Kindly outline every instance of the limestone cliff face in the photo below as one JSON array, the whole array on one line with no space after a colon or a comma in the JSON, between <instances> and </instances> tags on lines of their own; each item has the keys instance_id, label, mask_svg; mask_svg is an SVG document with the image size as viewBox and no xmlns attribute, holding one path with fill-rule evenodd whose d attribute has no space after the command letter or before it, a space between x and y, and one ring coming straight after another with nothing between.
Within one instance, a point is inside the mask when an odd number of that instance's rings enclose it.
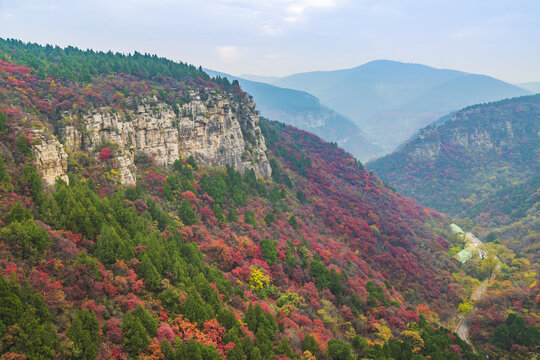
<instances>
[{"instance_id":1,"label":"limestone cliff face","mask_svg":"<svg viewBox=\"0 0 540 360\"><path fill-rule=\"evenodd\" d=\"M535 131L538 131L538 124L529 121L525 127L521 118L515 118L493 121L500 115L495 111L487 111L483 108L474 108L456 113L441 127L430 126L421 130L415 140L404 146L409 153L410 158L414 160L435 160L441 153L442 146L449 145L462 148L472 153L490 152L497 148L510 145L516 140L516 133L529 139L531 135L529 130L524 131L525 128L536 127Z\"/></svg>"},{"instance_id":2,"label":"limestone cliff face","mask_svg":"<svg viewBox=\"0 0 540 360\"><path fill-rule=\"evenodd\" d=\"M219 96L202 101L198 96L196 100L183 105L180 110L178 126L178 133L179 139L178 144L180 153L187 156L192 155L196 161L204 166L215 167L222 167L229 164L242 173L251 168L260 176L269 177L271 170L265 154L266 148L265 142L258 124L259 118L253 102L242 104L230 101Z\"/></svg>"},{"instance_id":3,"label":"limestone cliff face","mask_svg":"<svg viewBox=\"0 0 540 360\"><path fill-rule=\"evenodd\" d=\"M135 111L121 114L106 108L99 109L77 121L66 117L59 129L59 137L69 151L83 151L96 154L100 145L110 143L115 148L112 166L119 172L121 183L134 184L136 177L134 162L136 155L143 154L152 157L157 165L169 166L181 155L184 159L192 155L197 163L205 167L221 167L230 165L242 173L249 169L253 168L256 174L263 177L269 177L272 172L265 154L266 146L258 123L259 119L252 102L239 103L218 93L212 93L203 99L196 92L192 92L190 101L175 109L168 105L151 99Z\"/></svg>"},{"instance_id":4,"label":"limestone cliff face","mask_svg":"<svg viewBox=\"0 0 540 360\"><path fill-rule=\"evenodd\" d=\"M33 130L33 137L36 139L32 147L35 158L36 167L44 183L48 186L53 186L57 178L60 178L69 183L69 180L67 176L67 160L68 156L65 151L63 145L56 140L54 136L46 134L39 130Z\"/></svg>"}]
</instances>

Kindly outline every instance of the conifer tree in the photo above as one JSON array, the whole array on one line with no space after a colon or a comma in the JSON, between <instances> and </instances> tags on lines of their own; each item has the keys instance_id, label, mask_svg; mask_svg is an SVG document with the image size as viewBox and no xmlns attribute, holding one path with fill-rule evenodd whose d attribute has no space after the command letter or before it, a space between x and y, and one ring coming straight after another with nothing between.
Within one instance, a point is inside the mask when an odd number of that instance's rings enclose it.
<instances>
[{"instance_id":1,"label":"conifer tree","mask_svg":"<svg viewBox=\"0 0 540 360\"><path fill-rule=\"evenodd\" d=\"M272 266L277 260L278 250L277 252L276 246L274 242L268 238L263 238L261 241L260 245L261 249L261 254L263 258L267 263L268 265Z\"/></svg>"},{"instance_id":2,"label":"conifer tree","mask_svg":"<svg viewBox=\"0 0 540 360\"><path fill-rule=\"evenodd\" d=\"M22 170L21 175L19 181L19 185L24 193L30 196L36 205L40 205L42 201L43 195L43 188L40 177L37 171L33 166L29 164L25 164Z\"/></svg>"},{"instance_id":3,"label":"conifer tree","mask_svg":"<svg viewBox=\"0 0 540 360\"><path fill-rule=\"evenodd\" d=\"M11 176L10 176L4 161L3 157L0 155L0 190L4 189L6 192L10 192L14 189L13 188L11 181Z\"/></svg>"},{"instance_id":4,"label":"conifer tree","mask_svg":"<svg viewBox=\"0 0 540 360\"><path fill-rule=\"evenodd\" d=\"M7 327L15 323L23 313L23 306L20 299L15 290L18 288L18 284L12 282L8 282L0 275L0 334L3 334Z\"/></svg>"},{"instance_id":5,"label":"conifer tree","mask_svg":"<svg viewBox=\"0 0 540 360\"><path fill-rule=\"evenodd\" d=\"M6 131L7 129L7 124L8 120L7 116L4 112L0 110L0 133L2 133Z\"/></svg>"},{"instance_id":6,"label":"conifer tree","mask_svg":"<svg viewBox=\"0 0 540 360\"><path fill-rule=\"evenodd\" d=\"M161 281L161 277L153 264L148 256L146 252L142 254L139 266L139 272L145 283L150 290L156 290L159 288Z\"/></svg>"},{"instance_id":7,"label":"conifer tree","mask_svg":"<svg viewBox=\"0 0 540 360\"><path fill-rule=\"evenodd\" d=\"M124 316L122 320L122 327L123 339L122 344L126 350L131 356L135 358L149 345L150 341L146 328L142 324L140 319L131 312L127 312Z\"/></svg>"},{"instance_id":8,"label":"conifer tree","mask_svg":"<svg viewBox=\"0 0 540 360\"><path fill-rule=\"evenodd\" d=\"M210 317L205 308L202 304L201 298L191 293L190 293L182 306L181 311L187 318L193 322L197 322L198 324L202 324L206 320L210 318Z\"/></svg>"},{"instance_id":9,"label":"conifer tree","mask_svg":"<svg viewBox=\"0 0 540 360\"><path fill-rule=\"evenodd\" d=\"M25 259L31 256L36 256L39 254L43 254L45 251L51 244L50 236L46 231L35 223L33 219L28 219L22 222L14 221L7 227L0 231L0 238L7 242L9 244L15 248L14 252L18 253L21 257Z\"/></svg>"},{"instance_id":10,"label":"conifer tree","mask_svg":"<svg viewBox=\"0 0 540 360\"><path fill-rule=\"evenodd\" d=\"M100 335L99 333L100 329L99 322L96 315L93 311L84 308L78 311L77 311L69 329L66 335L74 342L74 354L77 359L92 360L96 358L100 339Z\"/></svg>"},{"instance_id":11,"label":"conifer tree","mask_svg":"<svg viewBox=\"0 0 540 360\"><path fill-rule=\"evenodd\" d=\"M152 337L156 335L157 331L157 323L155 319L146 311L146 309L139 304L133 311L133 315L137 317L140 321L143 326L146 330L149 336Z\"/></svg>"},{"instance_id":12,"label":"conifer tree","mask_svg":"<svg viewBox=\"0 0 540 360\"><path fill-rule=\"evenodd\" d=\"M102 263L108 265L112 265L117 259L130 260L133 256L133 250L125 244L124 240L122 240L113 227L108 225L104 225L98 238L96 247L95 254Z\"/></svg>"},{"instance_id":13,"label":"conifer tree","mask_svg":"<svg viewBox=\"0 0 540 360\"><path fill-rule=\"evenodd\" d=\"M288 221L289 224L295 229L299 229L299 225L296 218L294 214L292 215L291 215Z\"/></svg>"},{"instance_id":14,"label":"conifer tree","mask_svg":"<svg viewBox=\"0 0 540 360\"><path fill-rule=\"evenodd\" d=\"M311 334L306 334L308 335L305 335L303 340L302 343L302 351L309 351L313 356L318 357L319 355L319 350L320 352L319 346L315 339Z\"/></svg>"},{"instance_id":15,"label":"conifer tree","mask_svg":"<svg viewBox=\"0 0 540 360\"><path fill-rule=\"evenodd\" d=\"M354 357L352 353L351 348L349 344L343 341L336 339L331 339L328 343L328 354L332 360L354 360Z\"/></svg>"},{"instance_id":16,"label":"conifer tree","mask_svg":"<svg viewBox=\"0 0 540 360\"><path fill-rule=\"evenodd\" d=\"M181 219L184 224L188 226L193 225L198 223L198 220L194 210L190 203L188 199L183 199L185 200L182 200L179 206L179 214Z\"/></svg>"},{"instance_id":17,"label":"conifer tree","mask_svg":"<svg viewBox=\"0 0 540 360\"><path fill-rule=\"evenodd\" d=\"M17 149L20 154L25 156L28 157L32 157L33 155L32 151L31 146L27 137L22 133L17 137L16 143Z\"/></svg>"}]
</instances>

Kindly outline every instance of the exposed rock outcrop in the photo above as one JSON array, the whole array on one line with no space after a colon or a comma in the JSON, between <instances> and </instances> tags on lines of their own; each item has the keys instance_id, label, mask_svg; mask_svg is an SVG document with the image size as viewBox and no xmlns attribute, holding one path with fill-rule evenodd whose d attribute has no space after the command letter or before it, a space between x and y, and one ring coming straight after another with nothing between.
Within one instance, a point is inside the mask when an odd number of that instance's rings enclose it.
<instances>
[{"instance_id":1,"label":"exposed rock outcrop","mask_svg":"<svg viewBox=\"0 0 540 360\"><path fill-rule=\"evenodd\" d=\"M59 129L60 139L69 151L95 152L106 143L115 148L113 163L122 183L133 184L136 178L134 161L137 154L144 154L152 157L156 164L169 167L180 155L184 158L193 156L197 163L205 167L222 167L228 164L242 173L249 169L253 168L256 174L263 177L269 177L272 172L265 154L266 146L258 123L259 119L253 102L237 102L217 93L211 93L203 100L197 92L190 92L191 100L175 109L168 105L151 99L135 111L121 114L106 108L99 109L81 118L66 117Z\"/></svg>"},{"instance_id":2,"label":"exposed rock outcrop","mask_svg":"<svg viewBox=\"0 0 540 360\"><path fill-rule=\"evenodd\" d=\"M36 167L44 183L48 186L53 186L57 178L60 178L69 183L69 180L67 174L67 160L68 156L64 149L63 145L56 140L54 136L46 134L39 130L33 130L33 135L36 139L33 144L32 148L36 161Z\"/></svg>"},{"instance_id":3,"label":"exposed rock outcrop","mask_svg":"<svg viewBox=\"0 0 540 360\"><path fill-rule=\"evenodd\" d=\"M463 148L470 152L488 152L492 151L496 148L506 146L514 141L514 134L522 132L523 127L520 122L516 120L508 121L492 121L492 119L496 119L498 115L496 111L487 111L481 108L475 108L461 111L453 115L445 124L438 127L434 126L429 126L419 131L416 139L403 147L409 151L410 158L416 161L424 161L422 160L435 161L440 154L442 147L449 144L453 146ZM471 119L477 120L479 118L484 121L473 126L466 126L467 122Z\"/></svg>"}]
</instances>

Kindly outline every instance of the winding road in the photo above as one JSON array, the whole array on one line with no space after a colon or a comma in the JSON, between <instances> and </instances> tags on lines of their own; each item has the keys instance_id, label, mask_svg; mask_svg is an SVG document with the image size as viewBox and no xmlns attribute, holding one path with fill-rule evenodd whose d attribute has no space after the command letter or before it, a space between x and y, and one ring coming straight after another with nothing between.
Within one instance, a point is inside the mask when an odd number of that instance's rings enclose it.
<instances>
[{"instance_id":1,"label":"winding road","mask_svg":"<svg viewBox=\"0 0 540 360\"><path fill-rule=\"evenodd\" d=\"M473 316L477 309L475 308L474 310L467 313L459 316L457 322L455 326L454 331L461 339L470 345L475 353L477 352L469 338L469 330L470 322ZM476 302L480 300L484 297L487 287L489 283L494 277L494 272L489 279L485 279L477 289L476 288L471 297L471 301ZM482 241L477 238L473 233L467 232L465 238L471 242L475 247L479 247L483 245ZM480 255L483 259L486 255L485 251L479 249ZM496 270L500 270L500 260L495 269Z\"/></svg>"}]
</instances>

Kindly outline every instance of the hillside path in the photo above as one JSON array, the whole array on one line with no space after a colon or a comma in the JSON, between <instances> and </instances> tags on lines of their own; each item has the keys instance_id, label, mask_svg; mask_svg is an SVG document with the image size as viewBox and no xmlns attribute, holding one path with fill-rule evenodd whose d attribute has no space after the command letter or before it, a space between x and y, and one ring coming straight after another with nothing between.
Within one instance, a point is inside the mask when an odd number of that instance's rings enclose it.
<instances>
[{"instance_id":1,"label":"hillside path","mask_svg":"<svg viewBox=\"0 0 540 360\"><path fill-rule=\"evenodd\" d=\"M460 315L456 324L454 331L461 339L470 345L475 353L477 352L469 338L469 332L470 322L474 314L478 310L476 308L465 315ZM489 283L494 277L494 272L490 278L484 280L479 287L475 289L475 290L471 296L471 300L474 302L481 300L484 296L487 289ZM473 233L467 232L466 235L466 239L472 242L476 247L480 247L484 243L477 238ZM484 251L480 249L480 254L482 258L486 255ZM500 261L496 268L496 270L500 270Z\"/></svg>"}]
</instances>

